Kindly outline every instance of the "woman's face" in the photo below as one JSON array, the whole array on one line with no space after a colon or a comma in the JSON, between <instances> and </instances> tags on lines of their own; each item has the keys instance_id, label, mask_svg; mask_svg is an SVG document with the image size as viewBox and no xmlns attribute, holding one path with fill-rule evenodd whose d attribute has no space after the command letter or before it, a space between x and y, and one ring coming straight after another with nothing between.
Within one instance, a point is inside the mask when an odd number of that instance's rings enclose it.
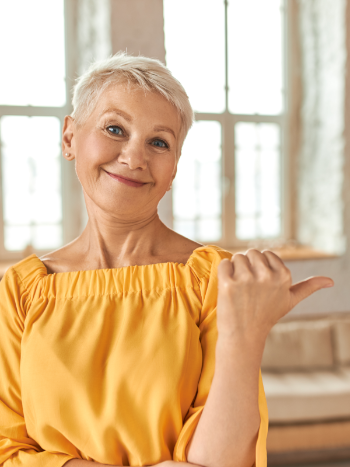
<instances>
[{"instance_id":1,"label":"woman's face","mask_svg":"<svg viewBox=\"0 0 350 467\"><path fill-rule=\"evenodd\" d=\"M63 134L64 153L69 153L68 159L76 158L76 172L84 190L88 207L93 203L105 212L119 217L138 218L153 215L160 200L170 187L175 174L182 143L181 134L181 121L178 111L164 97L154 92L146 92L136 87L119 84L107 89L101 96L95 109L83 125L76 125L70 116L66 118Z\"/></svg>"}]
</instances>

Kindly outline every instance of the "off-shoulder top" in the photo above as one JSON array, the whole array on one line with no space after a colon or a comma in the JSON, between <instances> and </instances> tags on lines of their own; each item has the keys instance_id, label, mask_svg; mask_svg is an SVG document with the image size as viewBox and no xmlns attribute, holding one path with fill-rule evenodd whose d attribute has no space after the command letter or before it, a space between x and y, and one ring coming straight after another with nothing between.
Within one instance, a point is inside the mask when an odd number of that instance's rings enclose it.
<instances>
[{"instance_id":1,"label":"off-shoulder top","mask_svg":"<svg viewBox=\"0 0 350 467\"><path fill-rule=\"evenodd\" d=\"M108 269L48 274L45 265L34 254L8 270L0 284L0 466L60 467L73 457L114 465L152 465L167 460L186 461L186 448L200 418L210 387L214 372L214 358L216 339L217 266L222 259L231 257L230 253L214 246L206 246L195 249L186 264L164 263ZM266 467L267 408L260 374L259 391L260 428L256 449L256 467Z\"/></svg>"}]
</instances>

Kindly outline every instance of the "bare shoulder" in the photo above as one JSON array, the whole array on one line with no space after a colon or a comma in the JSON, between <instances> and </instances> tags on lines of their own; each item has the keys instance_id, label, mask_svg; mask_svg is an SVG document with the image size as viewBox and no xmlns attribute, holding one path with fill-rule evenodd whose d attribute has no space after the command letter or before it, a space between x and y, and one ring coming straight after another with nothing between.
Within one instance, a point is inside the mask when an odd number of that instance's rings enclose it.
<instances>
[{"instance_id":1,"label":"bare shoulder","mask_svg":"<svg viewBox=\"0 0 350 467\"><path fill-rule=\"evenodd\" d=\"M168 259L168 261L182 263L186 263L192 254L194 250L203 246L203 245L190 239L183 236L171 230L168 235L167 241L164 250L164 254Z\"/></svg>"},{"instance_id":2,"label":"bare shoulder","mask_svg":"<svg viewBox=\"0 0 350 467\"><path fill-rule=\"evenodd\" d=\"M49 253L43 255L40 259L47 269L48 274L64 272L75 270L75 266L78 261L76 250L75 252L74 242L70 243L71 244L66 245L59 249Z\"/></svg>"}]
</instances>

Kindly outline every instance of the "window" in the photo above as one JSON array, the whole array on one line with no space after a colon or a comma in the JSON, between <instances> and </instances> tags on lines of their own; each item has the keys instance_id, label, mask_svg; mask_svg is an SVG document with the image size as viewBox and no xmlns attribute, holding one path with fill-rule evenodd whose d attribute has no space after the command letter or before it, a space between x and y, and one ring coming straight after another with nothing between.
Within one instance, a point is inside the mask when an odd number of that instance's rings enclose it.
<instances>
[{"instance_id":1,"label":"window","mask_svg":"<svg viewBox=\"0 0 350 467\"><path fill-rule=\"evenodd\" d=\"M67 177L67 172L61 161L61 130L64 116L70 112L70 100L67 77L67 63L65 51L65 17L66 13L64 0L18 0L14 2L0 0L0 61L7 66L0 75L0 168L1 183L0 204L0 258L15 258L29 245L38 250L51 250L60 246L65 241L63 227L69 216L62 195L62 187Z\"/></svg>"},{"instance_id":2,"label":"window","mask_svg":"<svg viewBox=\"0 0 350 467\"><path fill-rule=\"evenodd\" d=\"M62 216L60 163L59 159L60 151L60 119L52 116L1 116L2 169L4 240L4 246L7 251L24 250L28 244L37 249L57 248L62 242Z\"/></svg>"},{"instance_id":3,"label":"window","mask_svg":"<svg viewBox=\"0 0 350 467\"><path fill-rule=\"evenodd\" d=\"M266 241L286 238L285 194L283 190L285 158L284 132L286 116L285 106L286 94L284 63L285 8L284 0L188 0L164 0L166 64L185 87L196 115L196 121L185 142L173 190L173 226L178 232L193 239L205 242L215 242L227 247L239 246L254 240Z\"/></svg>"}]
</instances>

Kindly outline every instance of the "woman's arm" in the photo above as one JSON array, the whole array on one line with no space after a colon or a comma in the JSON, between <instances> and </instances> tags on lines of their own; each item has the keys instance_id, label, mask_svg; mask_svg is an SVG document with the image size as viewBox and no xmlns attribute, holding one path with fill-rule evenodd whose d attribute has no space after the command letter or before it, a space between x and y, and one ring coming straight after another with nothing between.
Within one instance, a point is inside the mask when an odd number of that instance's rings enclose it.
<instances>
[{"instance_id":1,"label":"woman's arm","mask_svg":"<svg viewBox=\"0 0 350 467\"><path fill-rule=\"evenodd\" d=\"M273 325L299 302L321 288L334 285L329 278L313 278L292 286L290 273L281 260L271 252L261 253L255 250L249 250L246 255L239 254L234 256L231 261L226 259L221 262L218 272L219 288L217 311L218 338L216 348L214 376L206 403L189 447L187 458L189 462L208 467L251 467L255 461L255 449L260 420L258 402L259 369L266 338Z\"/></svg>"},{"instance_id":2,"label":"woman's arm","mask_svg":"<svg viewBox=\"0 0 350 467\"><path fill-rule=\"evenodd\" d=\"M216 348L215 369L214 377L202 415L188 450L188 461L200 463L205 466L226 467L236 466L245 467L251 467L255 461L255 449L260 422L258 401L259 373L263 345L241 339L236 339L232 342L219 337Z\"/></svg>"}]
</instances>

